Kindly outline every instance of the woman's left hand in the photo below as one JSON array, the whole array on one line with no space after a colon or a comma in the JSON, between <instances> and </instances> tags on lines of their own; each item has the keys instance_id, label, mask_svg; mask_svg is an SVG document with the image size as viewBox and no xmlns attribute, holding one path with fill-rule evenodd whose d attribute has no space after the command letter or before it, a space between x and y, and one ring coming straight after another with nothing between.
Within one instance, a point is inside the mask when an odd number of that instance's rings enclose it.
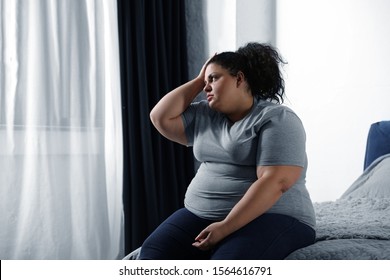
<instances>
[{"instance_id":1,"label":"woman's left hand","mask_svg":"<svg viewBox=\"0 0 390 280\"><path fill-rule=\"evenodd\" d=\"M226 225L222 222L216 222L211 224L203 230L202 231L195 239L195 241L192 245L197 248L201 250L206 251L211 249L219 242L228 235L227 228L226 230Z\"/></svg>"}]
</instances>

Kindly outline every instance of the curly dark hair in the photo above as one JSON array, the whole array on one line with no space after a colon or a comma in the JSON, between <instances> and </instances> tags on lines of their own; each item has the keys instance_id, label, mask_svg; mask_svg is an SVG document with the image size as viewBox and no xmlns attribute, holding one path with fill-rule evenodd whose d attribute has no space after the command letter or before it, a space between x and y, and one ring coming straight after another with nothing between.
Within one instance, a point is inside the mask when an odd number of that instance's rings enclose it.
<instances>
[{"instance_id":1,"label":"curly dark hair","mask_svg":"<svg viewBox=\"0 0 390 280\"><path fill-rule=\"evenodd\" d=\"M208 63L215 63L228 70L232 76L236 76L240 70L243 72L246 78L248 84L253 95L265 100L273 100L279 103L283 103L284 99L284 80L279 66L286 64L281 57L276 49L270 45L252 42L240 48L235 52L225 52L215 55Z\"/></svg>"}]
</instances>

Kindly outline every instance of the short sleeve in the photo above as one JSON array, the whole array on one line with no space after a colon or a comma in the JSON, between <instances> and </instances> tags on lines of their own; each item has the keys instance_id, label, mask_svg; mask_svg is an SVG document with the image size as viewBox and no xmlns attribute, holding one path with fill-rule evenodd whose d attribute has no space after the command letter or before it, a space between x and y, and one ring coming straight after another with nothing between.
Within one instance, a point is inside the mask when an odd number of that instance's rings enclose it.
<instances>
[{"instance_id":1,"label":"short sleeve","mask_svg":"<svg viewBox=\"0 0 390 280\"><path fill-rule=\"evenodd\" d=\"M195 119L198 107L200 106L200 102L195 102L191 104L187 108L182 114L182 119L188 144L186 145L191 146L192 146L194 141L195 127Z\"/></svg>"},{"instance_id":2,"label":"short sleeve","mask_svg":"<svg viewBox=\"0 0 390 280\"><path fill-rule=\"evenodd\" d=\"M257 166L272 165L292 165L304 167L306 163L306 150L305 146L306 138L305 132L301 121L295 113L286 107L281 107L276 113L275 111L261 129L259 135L259 140L257 152Z\"/></svg>"}]
</instances>

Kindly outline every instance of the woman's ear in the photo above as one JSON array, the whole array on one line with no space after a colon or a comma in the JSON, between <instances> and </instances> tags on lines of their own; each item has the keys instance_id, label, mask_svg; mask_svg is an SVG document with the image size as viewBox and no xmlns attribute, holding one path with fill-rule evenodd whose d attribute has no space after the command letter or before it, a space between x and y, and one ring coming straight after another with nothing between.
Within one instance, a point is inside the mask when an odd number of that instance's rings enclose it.
<instances>
[{"instance_id":1,"label":"woman's ear","mask_svg":"<svg viewBox=\"0 0 390 280\"><path fill-rule=\"evenodd\" d=\"M236 86L239 87L244 81L245 83L245 76L243 72L241 71L240 70L237 74L236 79L237 77Z\"/></svg>"}]
</instances>

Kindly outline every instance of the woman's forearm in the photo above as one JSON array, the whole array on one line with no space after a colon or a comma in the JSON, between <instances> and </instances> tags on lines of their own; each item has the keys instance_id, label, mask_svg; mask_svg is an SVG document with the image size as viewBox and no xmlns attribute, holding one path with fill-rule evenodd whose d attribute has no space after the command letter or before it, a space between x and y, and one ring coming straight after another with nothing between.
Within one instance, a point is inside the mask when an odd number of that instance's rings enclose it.
<instances>
[{"instance_id":1,"label":"woman's forearm","mask_svg":"<svg viewBox=\"0 0 390 280\"><path fill-rule=\"evenodd\" d=\"M173 90L167 94L155 105L150 114L150 119L155 127L162 135L171 140L180 144L187 145L187 141L184 126L180 116L187 108L196 96L202 91L204 84L204 80L198 77L186 83Z\"/></svg>"},{"instance_id":2,"label":"woman's forearm","mask_svg":"<svg viewBox=\"0 0 390 280\"><path fill-rule=\"evenodd\" d=\"M188 107L194 99L203 89L205 85L205 71L211 57L203 66L198 76L192 80L178 87L167 94L155 105L150 114L150 118L153 124L160 133L170 140L186 145L187 143L184 126L180 116Z\"/></svg>"},{"instance_id":3,"label":"woman's forearm","mask_svg":"<svg viewBox=\"0 0 390 280\"><path fill-rule=\"evenodd\" d=\"M244 196L233 208L228 215L223 221L229 234L237 230L250 222L270 209L283 194L281 187L279 186L277 182L267 182L267 180L262 180L260 179L255 182L248 190Z\"/></svg>"},{"instance_id":4,"label":"woman's forearm","mask_svg":"<svg viewBox=\"0 0 390 280\"><path fill-rule=\"evenodd\" d=\"M194 246L202 250L207 250L214 246L224 238L247 224L264 213L274 205L282 195L286 191L298 180L302 171L302 167L296 166L266 166L257 168L258 179L251 185L245 194L238 203L234 206L225 219L219 222L212 223L201 232L195 239Z\"/></svg>"},{"instance_id":5,"label":"woman's forearm","mask_svg":"<svg viewBox=\"0 0 390 280\"><path fill-rule=\"evenodd\" d=\"M205 71L209 61L213 57L211 57L202 67L197 77L171 91L162 98L151 111L150 116L153 123L157 122L163 119L167 120L174 119L181 115L186 109L194 99L203 89L205 85Z\"/></svg>"},{"instance_id":6,"label":"woman's forearm","mask_svg":"<svg viewBox=\"0 0 390 280\"><path fill-rule=\"evenodd\" d=\"M259 176L258 174L259 179L253 183L242 198L232 209L223 222L230 234L240 228L267 211L279 200L283 193L287 191L299 178L302 171L302 167L296 166L276 166L272 167L266 167L258 170Z\"/></svg>"},{"instance_id":7,"label":"woman's forearm","mask_svg":"<svg viewBox=\"0 0 390 280\"><path fill-rule=\"evenodd\" d=\"M150 115L152 122L157 121L163 119L171 119L175 118L179 116L183 113L193 100L202 90L204 85L204 81L198 78L196 78L178 87L165 95L155 106L151 111Z\"/></svg>"},{"instance_id":8,"label":"woman's forearm","mask_svg":"<svg viewBox=\"0 0 390 280\"><path fill-rule=\"evenodd\" d=\"M253 183L244 196L232 209L224 220L211 224L202 231L195 239L194 246L202 250L207 250L213 247L224 238L247 224L265 212L279 199L282 194L282 190L276 183L269 180L258 179L257 181Z\"/></svg>"}]
</instances>

